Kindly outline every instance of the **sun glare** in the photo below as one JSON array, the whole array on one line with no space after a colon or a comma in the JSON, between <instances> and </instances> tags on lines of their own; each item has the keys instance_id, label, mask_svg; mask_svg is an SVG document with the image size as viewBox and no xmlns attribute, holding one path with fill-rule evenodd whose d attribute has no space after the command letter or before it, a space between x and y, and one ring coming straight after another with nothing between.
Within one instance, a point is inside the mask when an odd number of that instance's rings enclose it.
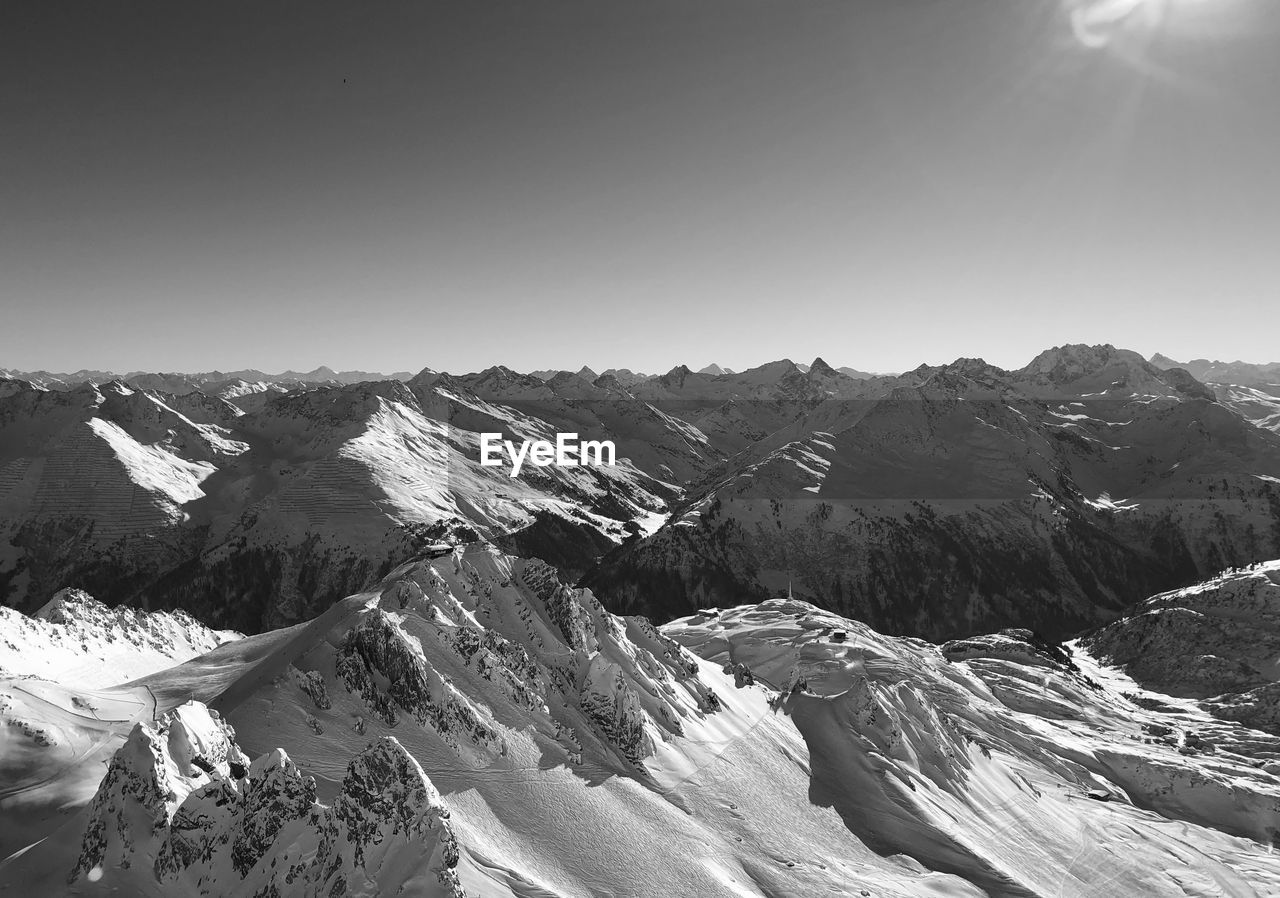
<instances>
[{"instance_id":1,"label":"sun glare","mask_svg":"<svg viewBox=\"0 0 1280 898\"><path fill-rule=\"evenodd\" d=\"M1092 48L1105 47L1126 31L1137 29L1150 29L1158 27L1164 15L1168 0L1079 0L1071 4L1070 19L1074 35L1082 45Z\"/></svg>"},{"instance_id":2,"label":"sun glare","mask_svg":"<svg viewBox=\"0 0 1280 898\"><path fill-rule=\"evenodd\" d=\"M1148 40L1160 32L1173 30L1199 32L1220 30L1231 19L1237 18L1242 6L1241 0L1064 0L1075 38L1084 47L1098 49L1122 43Z\"/></svg>"}]
</instances>

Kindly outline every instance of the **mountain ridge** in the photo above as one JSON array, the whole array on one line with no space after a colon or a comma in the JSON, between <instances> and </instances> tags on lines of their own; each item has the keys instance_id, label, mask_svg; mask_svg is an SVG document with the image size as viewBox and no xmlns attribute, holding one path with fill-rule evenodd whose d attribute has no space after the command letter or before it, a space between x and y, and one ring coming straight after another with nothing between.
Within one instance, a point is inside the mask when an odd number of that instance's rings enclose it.
<instances>
[{"instance_id":1,"label":"mountain ridge","mask_svg":"<svg viewBox=\"0 0 1280 898\"><path fill-rule=\"evenodd\" d=\"M32 782L54 763L69 776L83 765L87 778L55 798L71 815L40 824L39 803L26 805L24 831L9 826L13 809L0 800L0 836L22 833L0 851L0 886L34 895L309 895L317 893L519 896L593 893L603 883L629 894L747 894L1004 895L1083 898L1100 890L1262 897L1280 887L1280 863L1274 855L1280 740L1141 687L1079 645L1055 645L1025 631L1005 630L942 645L892 637L794 598L699 612L661 627L606 612L588 591L567 586L548 566L477 545L402 564L373 590L349 597L307 625L247 638L112 691L85 693L31 680L0 680L0 712ZM61 763L85 727L107 728L105 769L94 759ZM128 711L139 694L155 704Z\"/></svg>"},{"instance_id":2,"label":"mountain ridge","mask_svg":"<svg viewBox=\"0 0 1280 898\"><path fill-rule=\"evenodd\" d=\"M384 574L398 558L435 543L486 537L558 565L572 578L587 575L614 607L625 608L648 576L674 584L670 608L645 608L660 618L704 601L770 595L799 563L824 572L822 584L800 584L806 594L896 632L992 625L1002 613L989 608L967 624L952 593L973 589L1006 564L1034 601L1050 631L1100 623L1131 596L1187 583L1220 564L1249 562L1270 553L1277 512L1267 503L1278 450L1257 433L1280 426L1280 413L1259 393L1223 395L1179 369L1165 370L1122 348L1076 344L1051 348L1015 371L970 358L890 376L853 378L818 358L803 368L786 358L738 373L698 374L683 365L655 378L625 384L616 373L556 372L544 380L500 365L458 376L425 368L409 379L288 388L238 382L223 395L162 393L112 379L59 391L13 380L0 382L0 586L8 605L74 585L105 600L190 610L220 627L252 632L298 620ZM621 467L601 470L530 469L516 481L478 465L478 433L493 431L546 440L561 431L616 441ZM897 618L871 608L886 588L868 579L872 557L919 598L916 609ZM913 583L905 553L949 559L958 545L975 561L935 584ZM809 519L827 505L836 513L826 524ZM703 534L703 507L719 516ZM930 623L935 602L952 608Z\"/></svg>"}]
</instances>

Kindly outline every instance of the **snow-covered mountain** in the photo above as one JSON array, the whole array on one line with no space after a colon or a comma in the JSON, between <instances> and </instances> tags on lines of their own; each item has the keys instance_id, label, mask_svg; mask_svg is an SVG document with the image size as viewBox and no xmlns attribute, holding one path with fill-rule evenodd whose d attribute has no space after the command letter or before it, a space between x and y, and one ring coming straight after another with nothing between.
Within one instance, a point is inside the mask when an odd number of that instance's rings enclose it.
<instances>
[{"instance_id":1,"label":"snow-covered mountain","mask_svg":"<svg viewBox=\"0 0 1280 898\"><path fill-rule=\"evenodd\" d=\"M777 594L791 579L802 596L890 631L948 637L1018 622L1061 634L1108 621L1135 597L1193 582L1219 568L1280 554L1274 527L1280 446L1264 429L1280 415L1258 387L1245 400L1111 346L1063 346L1044 352L1024 368L1009 372L973 358L893 376L853 377L818 359L803 367L785 359L737 373L694 373L684 366L652 379L613 369L526 375L501 365L459 376L426 369L407 379L343 384L327 368L302 374L330 378L322 385L255 380L262 372L214 372L198 389L172 394L112 380L51 391L21 380L0 381L0 589L5 604L30 610L63 586L84 588L106 603L187 609L212 625L251 632L307 619L335 600L375 581L400 559L428 545L484 536L519 554L542 557L575 578L585 574L610 606L670 618L709 603L727 604ZM615 441L622 463L611 469L526 468L518 479L478 464L479 433L494 431L532 440L566 432ZM637 539L674 512L660 532Z\"/></svg>"},{"instance_id":2,"label":"snow-covered mountain","mask_svg":"<svg viewBox=\"0 0 1280 898\"><path fill-rule=\"evenodd\" d=\"M1280 562L1273 561L1228 571L1208 581L1152 597L1119 620L1083 638L1083 642L1092 651L1125 669L1136 681L1166 694L1203 700L1200 706L1214 715L1280 736Z\"/></svg>"},{"instance_id":3,"label":"snow-covered mountain","mask_svg":"<svg viewBox=\"0 0 1280 898\"><path fill-rule=\"evenodd\" d=\"M81 590L63 589L31 616L0 606L0 677L31 677L72 685L99 687L116 685L171 666L207 652L221 644L243 637L234 631L212 631L184 612L145 612L122 606L109 608Z\"/></svg>"},{"instance_id":4,"label":"snow-covered mountain","mask_svg":"<svg viewBox=\"0 0 1280 898\"><path fill-rule=\"evenodd\" d=\"M1248 385L1280 385L1280 361L1264 364L1247 363L1238 360L1234 362L1212 361L1205 359L1197 359L1187 362L1178 362L1157 352L1150 359L1151 363L1162 369L1180 368L1187 371L1193 377L1205 383Z\"/></svg>"},{"instance_id":5,"label":"snow-covered mountain","mask_svg":"<svg viewBox=\"0 0 1280 898\"><path fill-rule=\"evenodd\" d=\"M1263 382L1205 382L1184 368L1110 346L1056 346L1015 371L970 358L887 377L784 359L744 371L678 369L652 378L621 369L522 373L499 365L460 376L427 369L386 379L335 371L43 376L0 379L0 730L0 895L106 895L739 896L1272 896L1280 891L1280 552L1280 402ZM479 464L479 433L498 431L513 439L548 439L563 431L617 442L615 468L526 468L519 477Z\"/></svg>"},{"instance_id":6,"label":"snow-covered mountain","mask_svg":"<svg viewBox=\"0 0 1280 898\"><path fill-rule=\"evenodd\" d=\"M624 368L620 369L616 368L610 368L603 371L601 377L610 377L614 379L624 387L628 387L648 379L654 375L637 372Z\"/></svg>"},{"instance_id":7,"label":"snow-covered mountain","mask_svg":"<svg viewBox=\"0 0 1280 898\"><path fill-rule=\"evenodd\" d=\"M30 680L0 680L4 784L0 797L0 889L31 895L444 895L501 896L677 895L1075 896L1117 895L1266 896L1280 891L1278 739L1144 688L1083 650L1010 630L938 646L883 634L795 599L700 613L661 627L607 613L590 592L566 587L548 566L477 545L398 567L374 590L352 596L305 624L224 644L204 656L124 685L94 692Z\"/></svg>"},{"instance_id":8,"label":"snow-covered mountain","mask_svg":"<svg viewBox=\"0 0 1280 898\"><path fill-rule=\"evenodd\" d=\"M1220 402L1257 426L1275 432L1280 432L1280 382L1266 385L1246 386L1231 384L1213 384L1212 386Z\"/></svg>"},{"instance_id":9,"label":"snow-covered mountain","mask_svg":"<svg viewBox=\"0 0 1280 898\"><path fill-rule=\"evenodd\" d=\"M17 381L0 398L0 585L8 605L26 609L63 586L83 587L112 604L124 600L152 607L183 607L220 626L252 632L305 619L333 601L373 581L406 554L449 535L505 538L513 548L532 550L572 570L626 536L626 522L662 512L682 481L704 469L713 453L695 428L639 402L579 401L549 394L523 404L485 400L462 379L422 374L407 384L395 381L324 387L275 395L255 410L243 411L205 393L176 397L136 390L116 381L55 392ZM559 430L615 440L620 456L616 467L532 468L511 479L508 469L480 466L479 433L499 430L513 439L553 439Z\"/></svg>"},{"instance_id":10,"label":"snow-covered mountain","mask_svg":"<svg viewBox=\"0 0 1280 898\"><path fill-rule=\"evenodd\" d=\"M652 401L683 400L705 405L732 400L806 400L836 398L859 398L866 395L866 385L832 368L819 358L812 365L801 367L788 358L739 372L712 373L691 371L687 366L678 366L665 374L634 385L630 391L636 397Z\"/></svg>"},{"instance_id":11,"label":"snow-covered mountain","mask_svg":"<svg viewBox=\"0 0 1280 898\"><path fill-rule=\"evenodd\" d=\"M1151 363L1163 369L1181 367L1211 388L1221 403L1263 429L1280 432L1280 363L1260 365L1241 362L1228 363L1212 362L1202 359L1182 364L1158 353L1151 358Z\"/></svg>"},{"instance_id":12,"label":"snow-covered mountain","mask_svg":"<svg viewBox=\"0 0 1280 898\"><path fill-rule=\"evenodd\" d=\"M82 384L96 385L116 380L138 389L180 394L198 390L216 389L221 384L236 381L269 383L286 389L305 385L350 384L388 380L406 381L413 376L413 372L397 372L389 375L373 372L353 370L337 372L325 365L308 372L288 371L273 375L256 369L187 373L134 371L126 373L92 370L81 370L73 373L31 372L0 368L0 378L27 381L47 389L69 389Z\"/></svg>"},{"instance_id":13,"label":"snow-covered mountain","mask_svg":"<svg viewBox=\"0 0 1280 898\"><path fill-rule=\"evenodd\" d=\"M945 638L1016 624L1061 636L1111 619L1138 596L1193 582L1223 567L1280 555L1280 441L1217 402L1212 391L1180 370L1161 371L1134 353L1108 347L1066 346L1047 351L1016 372L972 359L861 384L866 398L784 406L770 424L748 433L736 455L692 486L668 523L649 538L628 543L603 560L587 580L614 608L667 619L710 604L725 605L777 595L792 581L799 596L894 632ZM698 419L712 441L726 430L710 422L730 405ZM752 402L750 420L768 405Z\"/></svg>"}]
</instances>

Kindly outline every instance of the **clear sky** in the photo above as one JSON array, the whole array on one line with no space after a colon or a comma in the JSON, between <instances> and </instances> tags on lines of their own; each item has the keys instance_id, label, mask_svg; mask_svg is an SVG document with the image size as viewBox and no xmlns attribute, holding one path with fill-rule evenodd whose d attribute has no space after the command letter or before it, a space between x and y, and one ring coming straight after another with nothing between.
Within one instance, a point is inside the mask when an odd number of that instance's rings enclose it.
<instances>
[{"instance_id":1,"label":"clear sky","mask_svg":"<svg viewBox=\"0 0 1280 898\"><path fill-rule=\"evenodd\" d=\"M517 368L747 366L782 357L895 371L970 355L1014 367L1054 343L1107 341L1149 354L1273 361L1280 327L1280 1L1257 0L467 0L157 3L21 1L0 6L0 367L137 370L273 369L474 370L499 362Z\"/></svg>"}]
</instances>

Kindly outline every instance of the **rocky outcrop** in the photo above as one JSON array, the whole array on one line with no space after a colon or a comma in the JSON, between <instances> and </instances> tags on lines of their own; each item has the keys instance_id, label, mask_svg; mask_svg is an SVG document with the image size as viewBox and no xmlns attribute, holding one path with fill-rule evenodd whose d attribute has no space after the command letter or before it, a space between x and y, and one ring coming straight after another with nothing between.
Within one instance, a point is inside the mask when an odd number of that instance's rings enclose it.
<instances>
[{"instance_id":1,"label":"rocky outcrop","mask_svg":"<svg viewBox=\"0 0 1280 898\"><path fill-rule=\"evenodd\" d=\"M127 868L141 861L151 863L168 839L170 826L181 806L194 791L201 803L209 793L225 794L223 785L247 768L248 760L234 743L234 730L217 715L198 703L188 703L148 723L138 723L113 758L89 809L79 858L69 876L69 883L85 878L96 882L107 868ZM188 842L182 839L169 855L187 855Z\"/></svg>"},{"instance_id":2,"label":"rocky outcrop","mask_svg":"<svg viewBox=\"0 0 1280 898\"><path fill-rule=\"evenodd\" d=\"M406 718L429 729L455 750L496 758L507 752L502 721L507 706L538 721L539 728L577 758L585 740L635 766L652 753L656 733L680 734L684 715L713 713L720 705L712 687L700 678L698 661L685 649L642 618L619 618L607 612L589 591L565 585L553 567L541 561L513 559L485 546L398 571L381 589L379 607L369 609L339 640L333 664L338 688L359 698L364 710L390 729L405 725ZM299 688L309 697L318 692L315 672L297 674ZM482 700L458 688L462 680L474 676L483 686Z\"/></svg>"},{"instance_id":3,"label":"rocky outcrop","mask_svg":"<svg viewBox=\"0 0 1280 898\"><path fill-rule=\"evenodd\" d=\"M455 871L460 853L443 800L415 761L392 736L376 740L351 760L337 796L328 808L316 801L316 781L298 769L280 748L250 763L234 742L234 731L213 712L193 701L149 724L139 724L113 760L88 812L80 855L67 881L81 889L118 889L136 875L152 876L161 886L208 896L331 896L405 893L456 898L463 894Z\"/></svg>"},{"instance_id":4,"label":"rocky outcrop","mask_svg":"<svg viewBox=\"0 0 1280 898\"><path fill-rule=\"evenodd\" d=\"M1276 658L1280 658L1280 562L1271 562L1228 571L1197 586L1163 593L1146 600L1121 619L1082 638L1081 642L1095 654L1120 666L1142 684L1175 695L1203 698L1247 691L1280 679Z\"/></svg>"},{"instance_id":5,"label":"rocky outcrop","mask_svg":"<svg viewBox=\"0 0 1280 898\"><path fill-rule=\"evenodd\" d=\"M348 689L361 695L373 711L389 725L396 726L400 712L405 712L420 724L431 726L446 742L456 745L462 740L502 755L505 751L501 737L490 722L431 665L410 644L405 634L387 614L379 610L370 613L360 625L349 632L339 652L335 670ZM381 681L389 684L385 692L378 686Z\"/></svg>"},{"instance_id":6,"label":"rocky outcrop","mask_svg":"<svg viewBox=\"0 0 1280 898\"><path fill-rule=\"evenodd\" d=\"M394 738L384 736L351 761L340 792L321 822L321 839L308 877L309 889L320 895L390 894L395 886L412 894L458 896L463 894L455 870L459 860L458 844L449 822L449 813L440 796L419 765Z\"/></svg>"},{"instance_id":7,"label":"rocky outcrop","mask_svg":"<svg viewBox=\"0 0 1280 898\"><path fill-rule=\"evenodd\" d=\"M34 676L61 682L82 682L98 688L136 678L205 653L224 643L241 638L240 633L209 629L184 611L146 611L125 606L110 608L82 590L71 588L59 590L51 600L30 615L0 606L0 646L10 650L0 653L0 675Z\"/></svg>"}]
</instances>

